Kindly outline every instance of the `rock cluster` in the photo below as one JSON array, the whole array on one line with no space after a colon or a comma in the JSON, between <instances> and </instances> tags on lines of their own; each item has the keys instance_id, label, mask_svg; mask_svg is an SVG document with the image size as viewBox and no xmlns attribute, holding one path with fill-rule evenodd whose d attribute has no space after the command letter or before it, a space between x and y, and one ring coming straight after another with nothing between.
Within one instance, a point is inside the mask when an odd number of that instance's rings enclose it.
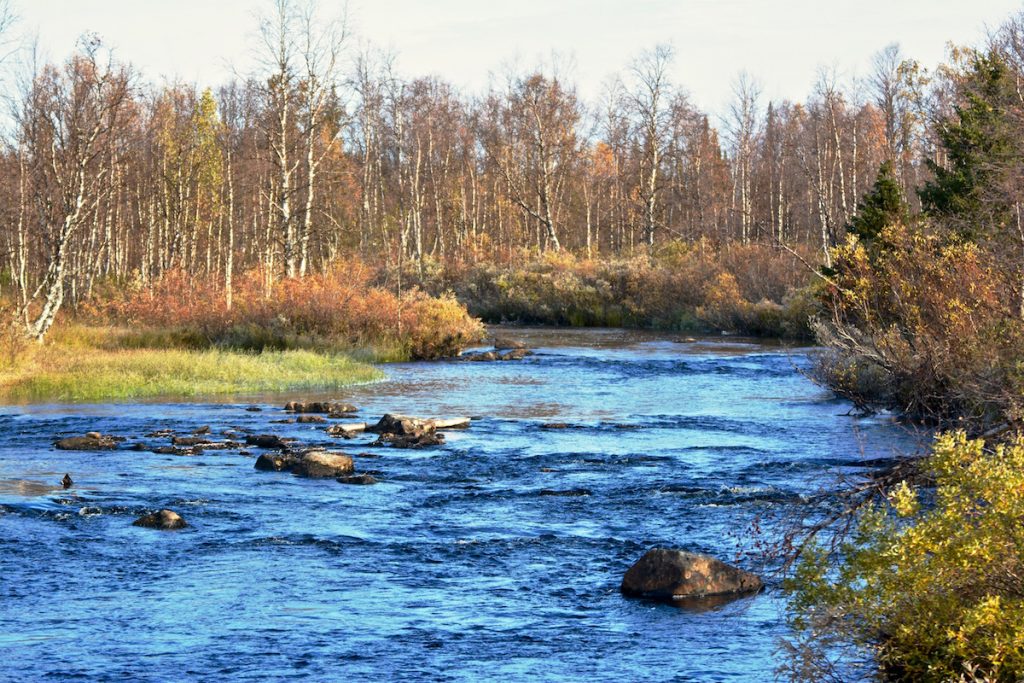
<instances>
[{"instance_id":1,"label":"rock cluster","mask_svg":"<svg viewBox=\"0 0 1024 683\"><path fill-rule=\"evenodd\" d=\"M87 451L114 450L118 444L126 439L117 436L103 435L98 432L89 432L82 436L76 436L64 438L55 442L55 447L62 450Z\"/></svg>"}]
</instances>

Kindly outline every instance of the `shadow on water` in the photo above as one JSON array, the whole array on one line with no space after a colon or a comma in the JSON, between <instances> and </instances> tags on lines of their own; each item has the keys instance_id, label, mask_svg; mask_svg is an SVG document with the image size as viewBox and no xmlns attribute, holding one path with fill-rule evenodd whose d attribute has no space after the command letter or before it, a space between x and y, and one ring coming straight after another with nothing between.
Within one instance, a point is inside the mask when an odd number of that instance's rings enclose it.
<instances>
[{"instance_id":1,"label":"shadow on water","mask_svg":"<svg viewBox=\"0 0 1024 683\"><path fill-rule=\"evenodd\" d=\"M776 666L776 639L784 633L783 598L774 590L729 605L672 603L681 610L622 597L617 589L625 570L651 545L670 545L731 558L750 549L742 530L766 510L796 509L836 473L857 471L912 445L913 438L884 418L855 419L795 370L808 362L808 350L732 339L681 340L673 335L615 330L503 329L537 351L523 362L471 363L454 361L387 365L388 381L330 395L249 396L217 401L6 407L0 414L0 633L5 646L0 679L169 680L365 679L370 680L531 680L764 680ZM182 435L206 425L218 440L269 432L348 453L381 482L374 486L348 486L253 470L255 451L238 446L185 455L131 450L133 444L166 445L161 429ZM326 435L323 424L281 424L283 403L292 398L341 399L360 406L353 420L376 420L383 412L479 418L437 449L410 451L369 447L369 435L343 441ZM56 451L53 439L93 430L128 437L118 450L93 453ZM171 506L190 522L183 532L156 532L130 526L136 515ZM58 483L68 471L76 484L65 492Z\"/></svg>"}]
</instances>

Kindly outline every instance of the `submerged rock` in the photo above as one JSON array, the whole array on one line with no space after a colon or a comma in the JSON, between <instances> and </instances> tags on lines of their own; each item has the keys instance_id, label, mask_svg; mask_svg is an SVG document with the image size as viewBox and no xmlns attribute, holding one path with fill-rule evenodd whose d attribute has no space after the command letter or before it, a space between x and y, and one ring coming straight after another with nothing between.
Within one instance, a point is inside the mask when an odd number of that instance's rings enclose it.
<instances>
[{"instance_id":1,"label":"submerged rock","mask_svg":"<svg viewBox=\"0 0 1024 683\"><path fill-rule=\"evenodd\" d=\"M196 446L211 443L211 440L202 436L177 436L172 438L172 444L176 446Z\"/></svg>"},{"instance_id":2,"label":"submerged rock","mask_svg":"<svg viewBox=\"0 0 1024 683\"><path fill-rule=\"evenodd\" d=\"M442 445L445 443L444 435L431 431L408 434L399 434L387 433L381 434L377 440L369 445L376 446L390 445L395 448L407 449L412 448L421 448Z\"/></svg>"},{"instance_id":3,"label":"submerged rock","mask_svg":"<svg viewBox=\"0 0 1024 683\"><path fill-rule=\"evenodd\" d=\"M70 488L74 483L69 473L66 473L62 479L61 482L63 488L66 489Z\"/></svg>"},{"instance_id":4,"label":"submerged rock","mask_svg":"<svg viewBox=\"0 0 1024 683\"><path fill-rule=\"evenodd\" d=\"M133 522L133 526L163 530L171 530L180 529L186 527L187 523L180 515L173 511L168 509L163 509L156 512L140 517Z\"/></svg>"},{"instance_id":5,"label":"submerged rock","mask_svg":"<svg viewBox=\"0 0 1024 683\"><path fill-rule=\"evenodd\" d=\"M246 444L265 449L277 449L282 450L288 448L288 442L276 435L268 434L252 435L246 437Z\"/></svg>"},{"instance_id":6,"label":"submerged rock","mask_svg":"<svg viewBox=\"0 0 1024 683\"><path fill-rule=\"evenodd\" d=\"M96 432L90 432L82 436L68 437L56 441L54 445L57 449L66 450L88 451L113 450L122 439L118 437L106 436Z\"/></svg>"},{"instance_id":7,"label":"submerged rock","mask_svg":"<svg viewBox=\"0 0 1024 683\"><path fill-rule=\"evenodd\" d=\"M739 596L758 592L763 589L763 582L757 575L727 564L711 556L676 549L652 548L626 572L620 588L623 594L629 596L673 600L711 596Z\"/></svg>"},{"instance_id":8,"label":"submerged rock","mask_svg":"<svg viewBox=\"0 0 1024 683\"><path fill-rule=\"evenodd\" d=\"M314 414L308 415L300 415L294 420L298 423L323 423L327 421L323 416Z\"/></svg>"},{"instance_id":9,"label":"submerged rock","mask_svg":"<svg viewBox=\"0 0 1024 683\"><path fill-rule=\"evenodd\" d=\"M354 485L373 485L378 483L378 481L373 475L366 473L337 477L337 481L340 483Z\"/></svg>"},{"instance_id":10,"label":"submerged rock","mask_svg":"<svg viewBox=\"0 0 1024 683\"><path fill-rule=\"evenodd\" d=\"M336 478L340 476L351 474L355 471L352 456L319 450L313 450L305 452L297 461L290 471L299 476L314 478L326 478L331 477Z\"/></svg>"}]
</instances>

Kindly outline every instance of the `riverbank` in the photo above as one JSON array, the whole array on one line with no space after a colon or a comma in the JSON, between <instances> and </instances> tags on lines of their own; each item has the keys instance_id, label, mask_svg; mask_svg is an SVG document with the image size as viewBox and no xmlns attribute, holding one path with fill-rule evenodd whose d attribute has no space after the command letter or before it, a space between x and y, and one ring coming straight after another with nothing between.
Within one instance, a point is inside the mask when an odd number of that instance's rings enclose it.
<instances>
[{"instance_id":1,"label":"riverbank","mask_svg":"<svg viewBox=\"0 0 1024 683\"><path fill-rule=\"evenodd\" d=\"M14 365L0 372L0 402L15 403L48 401L65 402L90 402L168 397L190 398L228 394L271 392L298 390L328 390L380 380L384 375L379 369L342 354L300 350L252 352L222 349L140 348L100 348L93 346L74 346L57 342L26 351Z\"/></svg>"}]
</instances>

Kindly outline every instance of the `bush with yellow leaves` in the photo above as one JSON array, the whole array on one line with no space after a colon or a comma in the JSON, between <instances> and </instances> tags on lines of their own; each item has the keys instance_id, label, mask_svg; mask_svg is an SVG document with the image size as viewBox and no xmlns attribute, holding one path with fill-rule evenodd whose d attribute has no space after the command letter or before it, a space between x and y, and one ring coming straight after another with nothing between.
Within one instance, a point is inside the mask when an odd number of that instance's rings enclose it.
<instances>
[{"instance_id":1,"label":"bush with yellow leaves","mask_svg":"<svg viewBox=\"0 0 1024 683\"><path fill-rule=\"evenodd\" d=\"M905 481L892 489L887 499L862 511L856 533L835 553L807 548L787 586L792 592L794 641L788 644L791 656L784 670L792 679L819 680L835 673L858 662L873 662L885 679L908 681L1024 681L1024 437L992 448L959 432L939 435L922 471L936 485L919 490Z\"/></svg>"}]
</instances>

